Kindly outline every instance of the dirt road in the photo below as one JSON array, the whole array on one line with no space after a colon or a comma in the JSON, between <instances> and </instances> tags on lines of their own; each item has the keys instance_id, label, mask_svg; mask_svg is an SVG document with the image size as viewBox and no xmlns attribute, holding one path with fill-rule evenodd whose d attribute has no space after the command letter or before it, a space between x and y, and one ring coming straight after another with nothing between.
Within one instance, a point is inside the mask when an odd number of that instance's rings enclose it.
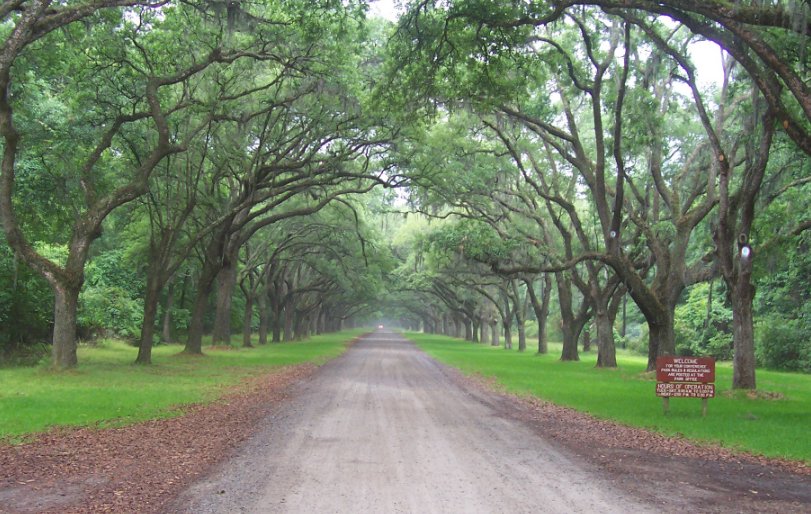
<instances>
[{"instance_id":1,"label":"dirt road","mask_svg":"<svg viewBox=\"0 0 811 514\"><path fill-rule=\"evenodd\" d=\"M462 389L446 370L396 334L380 331L361 340L342 357L332 362L296 391L295 399L269 418L264 428L213 475L188 489L169 511L194 513L275 512L325 513L330 512L511 512L632 512L637 513L660 510L624 493L592 466L571 453L552 446L523 423L498 414L501 396Z\"/></svg>"}]
</instances>

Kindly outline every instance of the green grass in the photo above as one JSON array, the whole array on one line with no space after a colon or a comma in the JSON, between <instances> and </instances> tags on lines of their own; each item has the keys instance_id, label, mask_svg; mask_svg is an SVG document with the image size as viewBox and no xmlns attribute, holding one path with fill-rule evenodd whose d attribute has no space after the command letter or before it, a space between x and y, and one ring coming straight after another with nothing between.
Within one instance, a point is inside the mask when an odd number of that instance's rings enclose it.
<instances>
[{"instance_id":1,"label":"green grass","mask_svg":"<svg viewBox=\"0 0 811 514\"><path fill-rule=\"evenodd\" d=\"M731 363L718 363L716 371L716 398L710 399L706 418L701 417L701 401L697 399L670 399L670 415L664 416L661 399L655 396L655 377L645 373L646 358L618 351L619 369L595 369L596 353L581 354L581 362L559 362L560 345L550 345L550 354L536 355L531 349L524 353L470 343L441 336L409 333L405 334L433 357L466 373L492 377L509 392L521 395L533 395L560 405L568 406L604 419L611 419L629 425L647 428L669 435L679 435L693 440L712 443L756 454L802 461L811 464L811 375L757 370L758 391L781 394L780 399L751 399L740 393L730 395L732 372Z\"/></svg>"},{"instance_id":2,"label":"green grass","mask_svg":"<svg viewBox=\"0 0 811 514\"><path fill-rule=\"evenodd\" d=\"M119 426L145 420L179 415L177 406L214 400L223 393L225 387L236 384L245 378L277 367L308 362L320 364L342 353L348 340L365 331L360 329L315 337L300 343L271 344L251 349L204 349L205 357L181 355L182 345L158 346L153 349L153 366L132 365L138 349L118 341L105 341L100 348L79 347L79 368L66 372L54 372L45 367L0 369L0 440L18 442L28 435L46 431L54 426Z\"/></svg>"}]
</instances>

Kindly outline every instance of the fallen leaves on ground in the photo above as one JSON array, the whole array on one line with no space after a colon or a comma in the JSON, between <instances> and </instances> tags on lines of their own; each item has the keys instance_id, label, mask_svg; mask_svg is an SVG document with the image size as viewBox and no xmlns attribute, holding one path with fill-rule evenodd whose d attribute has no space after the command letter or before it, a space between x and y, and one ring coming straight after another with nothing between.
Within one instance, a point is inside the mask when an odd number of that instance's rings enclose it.
<instances>
[{"instance_id":1,"label":"fallen leaves on ground","mask_svg":"<svg viewBox=\"0 0 811 514\"><path fill-rule=\"evenodd\" d=\"M87 513L110 512L158 512L165 503L215 463L228 455L236 445L250 435L273 408L288 397L290 386L312 374L318 367L309 364L282 368L261 376L250 378L214 403L182 407L183 415L174 418L154 420L114 429L56 429L37 437L31 442L17 446L0 446L0 512L26 513L31 512Z\"/></svg>"}]
</instances>

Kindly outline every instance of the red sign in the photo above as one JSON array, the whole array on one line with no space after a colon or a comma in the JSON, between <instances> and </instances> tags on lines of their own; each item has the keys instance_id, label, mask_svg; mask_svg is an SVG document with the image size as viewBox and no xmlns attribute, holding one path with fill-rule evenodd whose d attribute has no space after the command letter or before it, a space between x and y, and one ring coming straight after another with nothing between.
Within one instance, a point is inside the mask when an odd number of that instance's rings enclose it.
<instances>
[{"instance_id":1,"label":"red sign","mask_svg":"<svg viewBox=\"0 0 811 514\"><path fill-rule=\"evenodd\" d=\"M683 357L666 356L657 358L657 382L680 383L694 383L707 384L715 381L715 362L713 358L709 357Z\"/></svg>"},{"instance_id":2,"label":"red sign","mask_svg":"<svg viewBox=\"0 0 811 514\"><path fill-rule=\"evenodd\" d=\"M657 383L656 391L656 395L660 397L705 398L715 398L715 393L714 384L708 384L668 383Z\"/></svg>"}]
</instances>

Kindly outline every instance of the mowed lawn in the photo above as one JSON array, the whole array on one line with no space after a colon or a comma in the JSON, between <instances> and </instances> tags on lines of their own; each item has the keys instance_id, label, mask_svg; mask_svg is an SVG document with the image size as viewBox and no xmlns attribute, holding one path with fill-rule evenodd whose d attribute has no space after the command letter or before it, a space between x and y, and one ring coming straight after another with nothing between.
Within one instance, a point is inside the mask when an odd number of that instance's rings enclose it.
<instances>
[{"instance_id":1,"label":"mowed lawn","mask_svg":"<svg viewBox=\"0 0 811 514\"><path fill-rule=\"evenodd\" d=\"M718 362L716 372L716 398L710 399L706 418L701 417L701 399L670 399L670 415L663 414L662 399L655 396L655 376L645 372L647 358L618 351L619 369L595 369L596 350L582 355L579 362L559 362L560 346L551 344L549 354L537 355L531 347L525 353L428 334L406 333L408 337L433 357L466 373L495 378L507 391L521 395L528 394L562 405L588 412L597 417L655 430L668 435L679 435L695 440L709 442L757 454L803 461L811 465L811 375L757 370L757 381L761 398L751 398L741 392L731 393L732 373L731 363Z\"/></svg>"},{"instance_id":2,"label":"mowed lawn","mask_svg":"<svg viewBox=\"0 0 811 514\"><path fill-rule=\"evenodd\" d=\"M148 419L176 416L182 412L179 406L213 400L221 396L228 386L234 385L247 378L279 367L310 362L320 364L341 354L349 340L366 331L360 329L333 334L316 336L304 342L271 344L249 349L204 348L204 357L180 354L183 347L178 345L158 346L153 349L153 366L132 365L138 349L119 341L105 341L97 348L79 347L79 368L65 372L54 372L45 367L0 369L0 440L13 443L22 440L22 436L45 431L55 426L118 426Z\"/></svg>"}]
</instances>

